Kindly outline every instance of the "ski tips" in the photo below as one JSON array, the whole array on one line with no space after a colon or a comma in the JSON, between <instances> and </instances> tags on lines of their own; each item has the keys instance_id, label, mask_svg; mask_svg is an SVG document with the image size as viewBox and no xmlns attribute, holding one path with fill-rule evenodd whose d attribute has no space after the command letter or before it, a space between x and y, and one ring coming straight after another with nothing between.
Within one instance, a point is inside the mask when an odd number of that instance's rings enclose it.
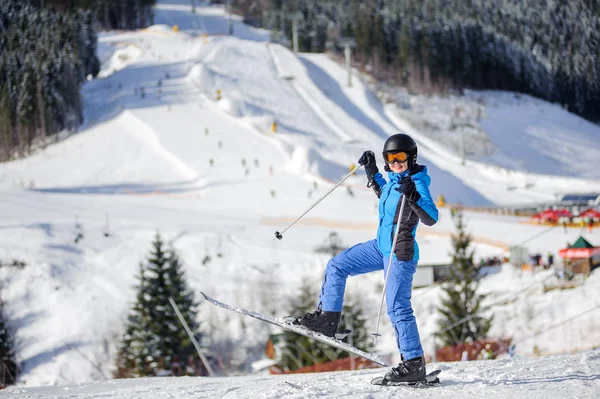
<instances>
[{"instance_id":1,"label":"ski tips","mask_svg":"<svg viewBox=\"0 0 600 399\"><path fill-rule=\"evenodd\" d=\"M200 291L200 292L205 299L208 300L209 298L204 292Z\"/></svg>"}]
</instances>

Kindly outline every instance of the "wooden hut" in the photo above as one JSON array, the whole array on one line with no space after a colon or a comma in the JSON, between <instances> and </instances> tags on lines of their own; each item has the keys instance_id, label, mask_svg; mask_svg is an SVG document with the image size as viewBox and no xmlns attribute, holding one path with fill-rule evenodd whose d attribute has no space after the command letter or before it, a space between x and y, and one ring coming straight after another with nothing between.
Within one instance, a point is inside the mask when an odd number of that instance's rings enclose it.
<instances>
[{"instance_id":1,"label":"wooden hut","mask_svg":"<svg viewBox=\"0 0 600 399\"><path fill-rule=\"evenodd\" d=\"M559 254L564 260L565 268L574 273L578 273L586 275L589 275L591 271L600 266L600 247L596 247L580 236L575 242L575 243L567 248L559 250Z\"/></svg>"}]
</instances>

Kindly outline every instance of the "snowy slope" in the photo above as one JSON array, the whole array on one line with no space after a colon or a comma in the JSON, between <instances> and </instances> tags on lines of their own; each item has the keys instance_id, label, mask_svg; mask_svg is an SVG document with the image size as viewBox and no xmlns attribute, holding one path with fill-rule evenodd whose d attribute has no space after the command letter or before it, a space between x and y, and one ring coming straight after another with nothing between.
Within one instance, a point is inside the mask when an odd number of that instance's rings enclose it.
<instances>
[{"instance_id":1,"label":"snowy slope","mask_svg":"<svg viewBox=\"0 0 600 399\"><path fill-rule=\"evenodd\" d=\"M14 398L32 399L52 397L57 399L68 398L77 399L104 398L136 399L161 397L178 398L258 398L262 399L295 398L338 398L342 397L363 398L386 398L395 397L412 398L435 397L453 399L488 397L492 398L541 399L572 397L581 398L596 398L600 392L600 355L597 351L578 355L543 358L519 358L494 361L478 361L459 363L430 364L428 369L441 368L442 385L421 389L406 387L380 387L370 385L370 380L383 373L383 369L357 371L277 376L253 376L220 378L196 377L131 379L70 386L29 388L9 388L2 396Z\"/></svg>"},{"instance_id":2,"label":"snowy slope","mask_svg":"<svg viewBox=\"0 0 600 399\"><path fill-rule=\"evenodd\" d=\"M433 181L432 192L471 205L520 203L552 198L557 190L597 189L600 182L576 177L594 177L595 157L581 157L580 176L537 176L508 170L480 159L462 166L456 156L406 122L396 109L382 106L362 82L355 79L352 89L345 86L344 69L325 55L294 54L282 46L268 43L268 33L244 26L238 18L233 18L235 37L226 37L227 17L222 8L197 6L197 14L190 13L189 1L161 1L156 9L156 26L135 32L106 32L99 37L103 76L83 86L85 124L77 133L22 160L0 165L0 261L22 260L28 265L22 270L0 268L8 314L16 328L23 365L22 384L27 386L77 383L110 378L113 355L133 293L136 274L157 231L181 253L191 286L225 301L259 311L286 314L286 305L304 277L318 288L328 256L313 251L327 240L330 231L337 231L345 245L372 239L376 230L376 197L366 187L362 170L332 194L287 233L282 241L273 241L273 232L282 230L338 181L366 148L378 151L386 137L401 128L417 137L423 162L429 166ZM535 345L546 353L581 350L600 344L597 309L571 321L567 327L553 326L598 304L598 273L576 290L543 294L542 287L552 274L517 274L509 264L501 272L482 281L482 290L490 293L489 303L503 302L495 308L494 335L514 337L519 355L530 356ZM498 366L505 374L468 364L444 372L448 381L465 381L474 392L496 384L505 396L509 385L538 389L542 380L556 383L559 389L574 389L583 396L594 387L598 364L596 353L556 361L524 359ZM580 229L561 230L523 224L520 218L467 212L465 221L474 238L475 258L506 255L506 248L541 234L527 244L530 252L551 253L579 237ZM201 305L199 315L207 345L227 338L240 345L236 360L247 363L261 358L269 327ZM418 229L423 264L448 262L453 228L448 210L442 208L438 225ZM258 381L250 377L231 381L224 386L207 378L195 389L196 379L168 380L174 389L167 394L202 396L197 392L260 395L249 387ZM439 286L415 291L414 305L426 352L432 353ZM153 396L164 382L135 382L88 385L75 395ZM368 317L374 324L380 292L380 273L349 280L348 297L361 298ZM273 397L333 395L327 385L342 386L347 378L333 375L308 386L300 375L288 381L305 388L281 387L272 379ZM373 372L348 374L354 381L344 394L390 396L388 391L364 385ZM377 353L398 357L392 332L384 316ZM28 390L22 395L66 395L80 388ZM589 145L595 126L581 130L581 146ZM553 118L546 130L573 125L571 121ZM449 384L448 398L464 391L464 385ZM582 365L563 375L558 366L571 362ZM600 245L600 230L596 229L585 237ZM532 371L540 383L522 376L523 369ZM471 378L458 373L465 368L480 373ZM533 152L543 148L524 134ZM541 161L538 173L552 173ZM526 180L534 178L537 184L526 189ZM482 378L493 375L495 383L485 383ZM278 122L277 133L271 133L272 122ZM77 243L73 242L79 232L85 237ZM216 102L216 91L221 89L222 99Z\"/></svg>"},{"instance_id":3,"label":"snowy slope","mask_svg":"<svg viewBox=\"0 0 600 399\"><path fill-rule=\"evenodd\" d=\"M492 93L486 95L486 115L482 122L482 126L502 155L515 161L516 165L534 173L567 176L578 176L583 178L596 179L600 178L600 172L597 167L600 154L599 126L567 112L556 104L552 104L527 96L516 97L511 93Z\"/></svg>"}]
</instances>

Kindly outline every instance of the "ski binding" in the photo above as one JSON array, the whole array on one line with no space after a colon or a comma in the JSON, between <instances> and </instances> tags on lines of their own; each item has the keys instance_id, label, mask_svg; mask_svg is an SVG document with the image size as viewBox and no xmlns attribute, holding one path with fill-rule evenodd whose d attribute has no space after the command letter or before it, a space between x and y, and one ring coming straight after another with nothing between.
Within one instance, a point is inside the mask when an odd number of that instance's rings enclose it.
<instances>
[{"instance_id":1,"label":"ski binding","mask_svg":"<svg viewBox=\"0 0 600 399\"><path fill-rule=\"evenodd\" d=\"M374 385L389 386L399 386L422 387L433 386L439 384L440 382L439 378L437 377L441 370L436 370L426 375L426 376L423 380L407 382L394 382L386 380L384 376L375 378L370 382Z\"/></svg>"},{"instance_id":2,"label":"ski binding","mask_svg":"<svg viewBox=\"0 0 600 399\"><path fill-rule=\"evenodd\" d=\"M346 329L342 330L340 330L335 333L333 338L340 341L344 340L347 336L351 334L352 330ZM287 324L291 326L300 326L297 324L295 324L296 318L292 316L287 316L282 318L283 323Z\"/></svg>"}]
</instances>

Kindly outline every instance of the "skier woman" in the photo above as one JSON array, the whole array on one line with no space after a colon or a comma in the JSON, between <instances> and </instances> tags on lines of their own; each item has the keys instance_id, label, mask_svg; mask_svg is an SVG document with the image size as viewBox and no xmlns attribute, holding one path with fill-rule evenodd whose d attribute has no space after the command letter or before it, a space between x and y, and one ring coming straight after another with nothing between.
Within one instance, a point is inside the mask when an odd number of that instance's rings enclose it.
<instances>
[{"instance_id":1,"label":"skier woman","mask_svg":"<svg viewBox=\"0 0 600 399\"><path fill-rule=\"evenodd\" d=\"M297 318L295 323L329 336L334 336L341 317L347 277L382 270L386 274L392 250L393 238L402 196L406 197L406 205L403 213L391 266L391 272L385 292L387 311L395 331L396 340L401 356L401 363L386 373L385 379L392 382L411 382L423 380L426 374L423 351L411 303L412 282L419 256L415 235L419 220L429 227L437 222L438 212L429 192L430 179L426 167L417 164L417 143L407 134L394 134L387 139L383 148L383 156L389 181L385 180L377 167L374 152L365 151L358 162L365 167L368 180L367 187L372 187L379 199L379 225L376 239L355 245L334 257L328 263L323 280L319 304L316 311Z\"/></svg>"}]
</instances>

